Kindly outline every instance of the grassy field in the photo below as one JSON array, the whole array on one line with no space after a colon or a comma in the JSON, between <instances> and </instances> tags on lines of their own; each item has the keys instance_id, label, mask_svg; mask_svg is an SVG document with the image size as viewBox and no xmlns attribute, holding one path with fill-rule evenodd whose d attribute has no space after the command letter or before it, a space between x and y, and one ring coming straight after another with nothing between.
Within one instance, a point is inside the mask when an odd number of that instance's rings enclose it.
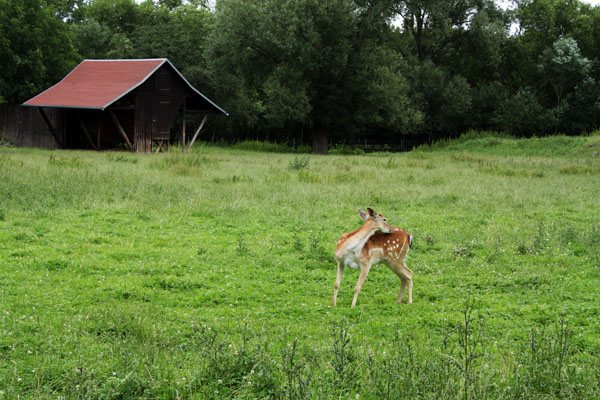
<instances>
[{"instance_id":1,"label":"grassy field","mask_svg":"<svg viewBox=\"0 0 600 400\"><path fill-rule=\"evenodd\" d=\"M190 154L176 153L153 155L0 148L0 399L27 398L369 398L480 398L600 398L600 136L516 139L473 135L404 154L373 154L358 156L317 156L260 152L199 146ZM358 272L346 269L336 308L330 306L336 272L333 251L339 235L361 226L356 209L370 206L385 215L392 225L407 229L416 240L405 262L415 273L412 306L395 304L400 280L384 266L372 268L354 309L349 308Z\"/></svg>"}]
</instances>

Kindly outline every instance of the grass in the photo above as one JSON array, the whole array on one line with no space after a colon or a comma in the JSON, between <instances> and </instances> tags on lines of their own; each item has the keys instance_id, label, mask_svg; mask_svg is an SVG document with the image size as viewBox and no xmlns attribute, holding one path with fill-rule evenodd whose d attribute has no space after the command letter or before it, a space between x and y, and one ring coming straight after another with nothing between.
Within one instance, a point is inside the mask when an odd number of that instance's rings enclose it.
<instances>
[{"instance_id":1,"label":"grass","mask_svg":"<svg viewBox=\"0 0 600 400\"><path fill-rule=\"evenodd\" d=\"M494 398L599 398L600 390L600 306L597 299L600 274L600 157L595 155L598 136L531 139L496 138L496 145L482 145L476 137L410 153L317 156L259 152L218 147L198 147L190 154L175 153L154 155L0 148L0 399L21 398ZM340 233L356 229L361 224L355 209L368 206L384 214L392 224L410 230L415 241L406 263L415 273L413 305L394 304L400 282L385 266L372 269L354 309L349 308L358 273L347 270L335 309L330 304L336 272L332 252Z\"/></svg>"}]
</instances>

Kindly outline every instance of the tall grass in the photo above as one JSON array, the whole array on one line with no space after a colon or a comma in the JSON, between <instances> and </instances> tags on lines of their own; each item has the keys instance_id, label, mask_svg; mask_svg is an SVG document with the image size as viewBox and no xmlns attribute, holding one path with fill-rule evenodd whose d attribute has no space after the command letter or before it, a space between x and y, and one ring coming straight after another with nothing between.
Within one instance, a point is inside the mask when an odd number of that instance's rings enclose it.
<instances>
[{"instance_id":1,"label":"tall grass","mask_svg":"<svg viewBox=\"0 0 600 400\"><path fill-rule=\"evenodd\" d=\"M151 155L0 148L0 398L13 398L339 398L599 398L600 331L597 283L600 275L599 158L593 155L598 137L564 138L568 152L555 156L551 138L529 142L504 138L491 150L464 140L456 150L445 148L399 154L313 156L206 147L194 148L194 152ZM410 306L394 304L401 282L385 267L372 269L355 309L349 308L357 273L346 271L335 308L329 306L336 272L332 252L340 233L354 230L361 224L355 210L368 205L385 215L392 224L409 230L415 239L406 264L415 272L414 303ZM511 154L512 147L531 146L525 153Z\"/></svg>"},{"instance_id":2,"label":"tall grass","mask_svg":"<svg viewBox=\"0 0 600 400\"><path fill-rule=\"evenodd\" d=\"M472 153L482 153L491 155L512 156L546 157L569 156L584 152L589 154L591 149L600 143L600 131L593 133L589 136L580 136L572 137L560 135L539 138L537 137L518 139L501 132L471 130L457 138L441 140L430 145L424 145L418 148L419 151L466 151Z\"/></svg>"}]
</instances>

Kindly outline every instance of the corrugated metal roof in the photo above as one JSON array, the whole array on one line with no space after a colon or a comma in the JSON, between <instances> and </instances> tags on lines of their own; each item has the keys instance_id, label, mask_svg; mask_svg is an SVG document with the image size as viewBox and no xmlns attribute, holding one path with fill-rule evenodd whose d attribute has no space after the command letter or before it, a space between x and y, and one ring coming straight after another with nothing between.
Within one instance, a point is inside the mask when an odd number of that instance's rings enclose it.
<instances>
[{"instance_id":1,"label":"corrugated metal roof","mask_svg":"<svg viewBox=\"0 0 600 400\"><path fill-rule=\"evenodd\" d=\"M143 83L164 63L168 63L179 75L192 90L211 104L219 111L228 114L192 86L166 58L155 59L103 60L84 60L60 82L24 103L27 106L74 108L105 109Z\"/></svg>"}]
</instances>

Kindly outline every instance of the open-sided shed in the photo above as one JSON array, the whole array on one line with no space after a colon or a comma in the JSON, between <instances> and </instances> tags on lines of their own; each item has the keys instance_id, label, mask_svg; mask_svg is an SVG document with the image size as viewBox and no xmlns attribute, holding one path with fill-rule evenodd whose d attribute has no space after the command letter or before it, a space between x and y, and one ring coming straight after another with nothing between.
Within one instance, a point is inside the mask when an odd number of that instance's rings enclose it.
<instances>
[{"instance_id":1,"label":"open-sided shed","mask_svg":"<svg viewBox=\"0 0 600 400\"><path fill-rule=\"evenodd\" d=\"M227 113L190 84L176 68L166 59L102 60L84 60L60 82L24 103L24 106L38 107L60 148L82 148L95 149L112 148L124 143L131 151L142 152L158 151L167 147L170 139L170 129L178 113L183 113L182 135L185 147L185 114L191 112L203 113L205 116L190 142L190 146L198 135L210 113ZM47 107L59 109L58 123L52 124L43 110Z\"/></svg>"}]
</instances>

